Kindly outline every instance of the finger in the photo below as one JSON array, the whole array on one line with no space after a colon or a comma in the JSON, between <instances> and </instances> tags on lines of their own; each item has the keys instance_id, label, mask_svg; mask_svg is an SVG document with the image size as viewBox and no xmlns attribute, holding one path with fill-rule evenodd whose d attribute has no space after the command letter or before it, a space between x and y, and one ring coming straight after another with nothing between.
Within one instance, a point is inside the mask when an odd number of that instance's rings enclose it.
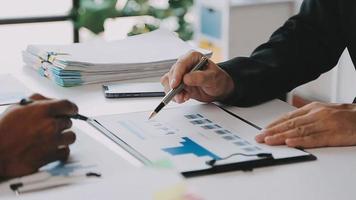
<instances>
[{"instance_id":1,"label":"finger","mask_svg":"<svg viewBox=\"0 0 356 200\"><path fill-rule=\"evenodd\" d=\"M175 70L176 64L176 62L171 68L169 72L168 73L168 83L170 88L172 88L172 86L175 86L175 81L176 81L173 76Z\"/></svg>"},{"instance_id":2,"label":"finger","mask_svg":"<svg viewBox=\"0 0 356 200\"><path fill-rule=\"evenodd\" d=\"M187 87L186 89L190 99L194 99L202 102L212 102L204 97L206 96L206 95L204 91L197 87Z\"/></svg>"},{"instance_id":3,"label":"finger","mask_svg":"<svg viewBox=\"0 0 356 200\"><path fill-rule=\"evenodd\" d=\"M53 100L48 103L48 111L51 117L52 116L59 117L66 116L72 116L77 114L78 112L78 107L73 103L67 100Z\"/></svg>"},{"instance_id":4,"label":"finger","mask_svg":"<svg viewBox=\"0 0 356 200\"><path fill-rule=\"evenodd\" d=\"M326 137L325 137L323 132L321 132L319 133L304 137L290 138L286 139L286 143L289 147L300 148L313 148L322 147L327 145Z\"/></svg>"},{"instance_id":5,"label":"finger","mask_svg":"<svg viewBox=\"0 0 356 200\"><path fill-rule=\"evenodd\" d=\"M318 120L314 115L305 115L303 116L291 119L273 127L264 130L263 133L267 135L272 135L276 134L290 130L294 129L300 126L314 122Z\"/></svg>"},{"instance_id":6,"label":"finger","mask_svg":"<svg viewBox=\"0 0 356 200\"><path fill-rule=\"evenodd\" d=\"M53 153L57 151L57 145L53 142L56 140L50 140L52 141L47 140L47 141L38 142L30 147L27 151L26 154L27 154L26 157L30 162L32 167L37 169L42 166L49 163L49 157L52 157L48 155L50 155L55 154Z\"/></svg>"},{"instance_id":7,"label":"finger","mask_svg":"<svg viewBox=\"0 0 356 200\"><path fill-rule=\"evenodd\" d=\"M300 126L312 123L318 120L314 115L305 115L303 116L297 117L284 122L271 128L266 129L261 132L261 134L257 135L255 139L256 139L257 142L264 142L265 138L269 136L274 136L272 135L278 134L291 130L295 129Z\"/></svg>"},{"instance_id":8,"label":"finger","mask_svg":"<svg viewBox=\"0 0 356 200\"><path fill-rule=\"evenodd\" d=\"M162 80L164 87L165 93L167 94L172 90L171 85L172 85L172 81L174 82L176 80L172 80L173 75L174 67L175 66L173 66L170 71L165 75L167 76L162 78L164 79ZM173 98L172 100L177 103L183 103L181 102L182 100L180 99L183 99L182 95L183 95L181 91L180 93L176 94Z\"/></svg>"},{"instance_id":9,"label":"finger","mask_svg":"<svg viewBox=\"0 0 356 200\"><path fill-rule=\"evenodd\" d=\"M205 71L197 71L189 73L184 76L184 83L189 86L197 86L201 87L206 86L212 84L214 84L213 78L213 74L214 74L211 70L207 70Z\"/></svg>"},{"instance_id":10,"label":"finger","mask_svg":"<svg viewBox=\"0 0 356 200\"><path fill-rule=\"evenodd\" d=\"M190 98L190 96L188 92L186 92L184 96L184 102L187 102Z\"/></svg>"},{"instance_id":11,"label":"finger","mask_svg":"<svg viewBox=\"0 0 356 200\"><path fill-rule=\"evenodd\" d=\"M57 128L57 132L62 132L64 130L68 129L72 127L72 122L70 118L66 117L62 117L57 119L56 118Z\"/></svg>"},{"instance_id":12,"label":"finger","mask_svg":"<svg viewBox=\"0 0 356 200\"><path fill-rule=\"evenodd\" d=\"M184 91L182 95L182 103L184 103L189 99L189 95L187 91Z\"/></svg>"},{"instance_id":13,"label":"finger","mask_svg":"<svg viewBox=\"0 0 356 200\"><path fill-rule=\"evenodd\" d=\"M167 72L163 77L162 75L161 81L160 79L162 85L164 88L165 93L168 93L170 90L171 89L169 83L169 76Z\"/></svg>"},{"instance_id":14,"label":"finger","mask_svg":"<svg viewBox=\"0 0 356 200\"><path fill-rule=\"evenodd\" d=\"M304 107L299 109L298 109L294 111L288 113L283 116L279 119L267 126L266 128L271 128L284 122L297 117L300 116L307 114L307 113L311 110L306 107Z\"/></svg>"},{"instance_id":15,"label":"finger","mask_svg":"<svg viewBox=\"0 0 356 200\"><path fill-rule=\"evenodd\" d=\"M69 147L67 147L63 148L54 150L56 151L50 152L43 157L43 159L39 160L38 164L39 166L40 167L53 162L58 161L63 161L61 162L67 161L68 157L69 157L70 151Z\"/></svg>"},{"instance_id":16,"label":"finger","mask_svg":"<svg viewBox=\"0 0 356 200\"><path fill-rule=\"evenodd\" d=\"M196 91L196 87L193 87L187 86L183 89L186 91L185 97L191 99L194 94Z\"/></svg>"},{"instance_id":17,"label":"finger","mask_svg":"<svg viewBox=\"0 0 356 200\"><path fill-rule=\"evenodd\" d=\"M286 143L286 140L289 138L304 137L323 131L314 123L298 127L292 130L287 131L282 133L271 136L266 137L265 139L265 143L269 145L282 145Z\"/></svg>"},{"instance_id":18,"label":"finger","mask_svg":"<svg viewBox=\"0 0 356 200\"><path fill-rule=\"evenodd\" d=\"M59 146L68 146L74 143L76 139L76 137L75 133L71 131L67 131L67 132L62 133L59 140L58 145Z\"/></svg>"},{"instance_id":19,"label":"finger","mask_svg":"<svg viewBox=\"0 0 356 200\"><path fill-rule=\"evenodd\" d=\"M70 154L70 150L68 146L67 148L59 149L57 151L55 157L54 155L54 159L61 161L67 161Z\"/></svg>"},{"instance_id":20,"label":"finger","mask_svg":"<svg viewBox=\"0 0 356 200\"><path fill-rule=\"evenodd\" d=\"M176 95L175 94L174 100L175 98L175 102L180 103L178 104L184 103L184 97L186 93L187 92L183 90L182 92Z\"/></svg>"},{"instance_id":21,"label":"finger","mask_svg":"<svg viewBox=\"0 0 356 200\"><path fill-rule=\"evenodd\" d=\"M193 51L194 52L189 52L189 53L181 57L174 66L173 68L171 82L171 88L176 88L181 83L183 78L186 73L190 72L190 71L194 65L198 63L203 56L201 53Z\"/></svg>"},{"instance_id":22,"label":"finger","mask_svg":"<svg viewBox=\"0 0 356 200\"><path fill-rule=\"evenodd\" d=\"M49 98L43 96L43 95L36 93L34 94L32 94L29 98L32 100L36 100L34 101L39 100L49 100Z\"/></svg>"}]
</instances>

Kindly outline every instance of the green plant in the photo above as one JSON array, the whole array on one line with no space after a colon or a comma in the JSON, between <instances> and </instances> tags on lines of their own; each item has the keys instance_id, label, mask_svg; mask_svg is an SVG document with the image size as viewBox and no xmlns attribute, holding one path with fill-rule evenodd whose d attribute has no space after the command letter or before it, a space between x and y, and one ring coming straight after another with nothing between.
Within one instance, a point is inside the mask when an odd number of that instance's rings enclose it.
<instances>
[{"instance_id":1,"label":"green plant","mask_svg":"<svg viewBox=\"0 0 356 200\"><path fill-rule=\"evenodd\" d=\"M127 0L123 8L118 9L116 8L117 0L80 0L80 6L78 10L73 10L74 20L76 27L79 28L84 27L96 34L104 31L104 23L106 19L111 18L135 16L144 16L146 15L154 17L161 20L171 17L177 18L178 27L176 31L183 40L188 40L192 38L193 34L193 26L186 20L186 16L193 4L193 0L168 0L168 8L158 8L151 5L149 0ZM146 24L142 25L135 25L129 35L134 35L139 34L157 29L160 26L156 24Z\"/></svg>"}]
</instances>

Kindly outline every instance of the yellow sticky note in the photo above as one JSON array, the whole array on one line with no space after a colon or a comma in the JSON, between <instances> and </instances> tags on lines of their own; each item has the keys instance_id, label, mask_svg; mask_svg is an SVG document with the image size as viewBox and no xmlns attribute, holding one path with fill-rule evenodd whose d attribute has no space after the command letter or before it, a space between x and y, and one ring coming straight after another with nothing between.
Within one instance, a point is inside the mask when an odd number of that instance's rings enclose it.
<instances>
[{"instance_id":1,"label":"yellow sticky note","mask_svg":"<svg viewBox=\"0 0 356 200\"><path fill-rule=\"evenodd\" d=\"M211 60L215 62L221 62L223 59L223 53L222 48L210 41L205 39L201 39L199 43L199 47L205 49L211 50L213 52L213 56L212 56Z\"/></svg>"},{"instance_id":2,"label":"yellow sticky note","mask_svg":"<svg viewBox=\"0 0 356 200\"><path fill-rule=\"evenodd\" d=\"M154 194L154 200L183 200L185 199L186 191L186 186L182 183L183 184L178 184L174 186L169 187L158 192Z\"/></svg>"}]
</instances>

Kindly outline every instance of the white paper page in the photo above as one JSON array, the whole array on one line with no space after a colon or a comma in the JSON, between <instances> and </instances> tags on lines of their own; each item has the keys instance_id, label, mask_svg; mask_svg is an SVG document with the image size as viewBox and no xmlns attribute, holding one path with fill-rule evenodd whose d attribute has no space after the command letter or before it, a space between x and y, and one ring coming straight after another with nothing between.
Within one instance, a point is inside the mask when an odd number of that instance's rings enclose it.
<instances>
[{"instance_id":1,"label":"white paper page","mask_svg":"<svg viewBox=\"0 0 356 200\"><path fill-rule=\"evenodd\" d=\"M5 105L17 103L23 98L24 98L30 94L30 91L19 81L16 78L9 74L0 74L0 83L1 87L0 92L0 106Z\"/></svg>"},{"instance_id":2,"label":"white paper page","mask_svg":"<svg viewBox=\"0 0 356 200\"><path fill-rule=\"evenodd\" d=\"M185 195L189 194L188 186L184 183L183 178L173 171L165 170L158 170L151 168L133 168L121 173L116 173L111 176L109 175L104 181L100 178L82 178L79 176L73 176L72 174L68 176L54 176L50 174L43 173L38 173L20 178L14 179L6 183L0 184L0 191L4 192L0 196L1 197L6 197L6 199L17 199L20 197L25 200L50 199L71 199L76 196L76 199L96 199L100 196L105 196L105 199L117 199L118 197L126 199L160 199L156 197L168 193L173 199L180 199ZM20 191L19 197L11 190L10 191L9 185L18 182L27 183ZM67 179L68 185L54 187L45 189L44 186L62 182L66 182ZM137 181L138 176L141 181ZM140 192L137 192L138 188Z\"/></svg>"},{"instance_id":3,"label":"white paper page","mask_svg":"<svg viewBox=\"0 0 356 200\"><path fill-rule=\"evenodd\" d=\"M0 115L4 113L8 107L9 106L0 106Z\"/></svg>"},{"instance_id":4,"label":"white paper page","mask_svg":"<svg viewBox=\"0 0 356 200\"><path fill-rule=\"evenodd\" d=\"M262 128L266 127L267 126L275 120L276 120L281 117L285 114L296 109L296 108L285 102L275 99L277 100L272 100L263 104L251 107L246 108L231 106L223 106L224 108L237 115L245 119L249 120L253 123ZM261 113L265 113L262 116ZM266 118L265 116L270 116Z\"/></svg>"},{"instance_id":5,"label":"white paper page","mask_svg":"<svg viewBox=\"0 0 356 200\"><path fill-rule=\"evenodd\" d=\"M55 52L68 54L70 55L60 55L56 56L57 59L63 61L99 64L128 63L149 63L167 60L173 60L193 49L190 45L180 39L170 31L161 29L149 33L133 36L123 40L111 42L91 43L87 43L67 45L31 45L27 50L38 54L38 52ZM209 51L205 51L202 53L209 53Z\"/></svg>"},{"instance_id":6,"label":"white paper page","mask_svg":"<svg viewBox=\"0 0 356 200\"><path fill-rule=\"evenodd\" d=\"M74 131L77 135L77 141L71 148L70 163L54 170L50 170L54 167L56 168L56 163L51 164L41 169L41 173L48 169L51 175L76 175L91 172L96 172L101 173L102 177L98 179L94 178L87 180L79 180L72 184L23 193L18 196L10 189L9 185L18 181L29 182L35 182L39 180L43 180L48 174L38 173L0 183L0 199L14 199L31 200L48 199L52 200L75 199L95 200L100 199L116 200L119 199L154 199L161 200L155 196L167 192L175 199L180 199L178 195L184 195L189 191L181 176L175 172L171 170L144 168L136 168L120 158L116 154L81 131L75 128ZM50 180L42 184L51 184Z\"/></svg>"},{"instance_id":7,"label":"white paper page","mask_svg":"<svg viewBox=\"0 0 356 200\"><path fill-rule=\"evenodd\" d=\"M271 147L264 144L259 144L255 142L254 137L260 131L255 128L227 113L213 104L190 106L180 108L174 108L162 110L156 118L149 121L148 117L151 111L107 116L94 117L99 123L145 157L154 162L167 159L181 172L184 172L210 168L205 162L209 160L222 158L237 153L253 154L262 153L272 153L275 159L307 155L308 153L295 149L283 146L277 147ZM225 163L238 162L257 159L257 157L236 156L220 163Z\"/></svg>"}]
</instances>

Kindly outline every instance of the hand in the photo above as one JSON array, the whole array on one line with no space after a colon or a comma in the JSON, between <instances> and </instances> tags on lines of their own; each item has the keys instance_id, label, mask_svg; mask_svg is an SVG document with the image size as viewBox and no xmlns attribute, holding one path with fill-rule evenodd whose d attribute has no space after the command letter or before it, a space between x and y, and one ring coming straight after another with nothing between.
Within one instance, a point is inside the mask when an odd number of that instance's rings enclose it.
<instances>
[{"instance_id":1,"label":"hand","mask_svg":"<svg viewBox=\"0 0 356 200\"><path fill-rule=\"evenodd\" d=\"M166 94L172 88L176 88L183 81L186 86L184 90L179 94L177 94L173 100L178 103L182 103L192 98L204 102L211 102L219 100L222 100L231 94L234 88L234 83L231 77L223 70L211 61L209 59L209 62L205 69L201 71L190 72L191 69L199 62L203 55L197 52L190 52L179 59L176 64L172 67L170 71L161 78L161 82L165 89Z\"/></svg>"},{"instance_id":2,"label":"hand","mask_svg":"<svg viewBox=\"0 0 356 200\"><path fill-rule=\"evenodd\" d=\"M291 147L309 148L326 147L347 146L356 145L356 104L327 104L314 102L288 114L268 126L260 135L256 136L256 140L261 143L265 143L269 145L281 145L285 144Z\"/></svg>"},{"instance_id":3,"label":"hand","mask_svg":"<svg viewBox=\"0 0 356 200\"><path fill-rule=\"evenodd\" d=\"M9 178L21 176L33 173L43 166L54 161L65 161L69 154L69 150L68 145L74 143L75 139L75 134L70 131L63 131L72 127L72 123L68 116L77 114L78 110L77 106L66 100L51 100L39 95L34 95L30 97L34 102L25 106L21 105L12 107L0 116L0 178Z\"/></svg>"}]
</instances>

